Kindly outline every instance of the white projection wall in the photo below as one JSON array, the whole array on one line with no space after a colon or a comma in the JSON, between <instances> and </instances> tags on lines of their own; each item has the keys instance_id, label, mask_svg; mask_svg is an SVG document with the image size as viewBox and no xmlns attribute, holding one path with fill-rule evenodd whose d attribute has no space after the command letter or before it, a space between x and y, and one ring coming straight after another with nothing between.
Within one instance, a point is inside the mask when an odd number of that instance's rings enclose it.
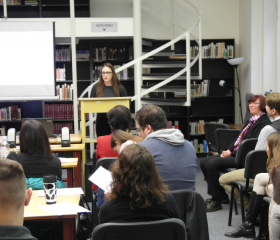
<instances>
[{"instance_id":1,"label":"white projection wall","mask_svg":"<svg viewBox=\"0 0 280 240\"><path fill-rule=\"evenodd\" d=\"M54 22L0 22L0 100L29 99L46 99L55 97L55 75L54 42Z\"/></svg>"}]
</instances>

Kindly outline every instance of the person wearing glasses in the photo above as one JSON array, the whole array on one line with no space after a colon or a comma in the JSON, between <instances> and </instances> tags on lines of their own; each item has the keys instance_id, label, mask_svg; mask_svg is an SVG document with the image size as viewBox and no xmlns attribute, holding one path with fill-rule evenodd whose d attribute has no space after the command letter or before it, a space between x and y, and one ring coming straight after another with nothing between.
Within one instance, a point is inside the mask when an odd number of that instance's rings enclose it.
<instances>
[{"instance_id":1,"label":"person wearing glasses","mask_svg":"<svg viewBox=\"0 0 280 240\"><path fill-rule=\"evenodd\" d=\"M93 86L90 96L91 98L98 97L123 97L127 96L127 93L124 87L119 80L116 75L114 67L109 63L103 63L102 68L101 75L99 80L98 83ZM106 113L99 113L97 114L96 125L96 131L97 137L101 136L108 135L111 133L111 129L109 125L106 123L108 123L108 119L107 118Z\"/></svg>"},{"instance_id":2,"label":"person wearing glasses","mask_svg":"<svg viewBox=\"0 0 280 240\"><path fill-rule=\"evenodd\" d=\"M150 151L154 159L156 167L163 180L164 184L168 186L170 190L179 190L186 189L195 190L195 183L197 163L197 158L192 144L188 141L184 139L184 136L179 129L167 129L167 119L165 113L162 108L154 105L146 105L137 112L135 118L138 135L145 140L139 143L137 143Z\"/></svg>"},{"instance_id":3,"label":"person wearing glasses","mask_svg":"<svg viewBox=\"0 0 280 240\"><path fill-rule=\"evenodd\" d=\"M203 173L208 186L208 194L213 197L205 200L206 206L206 212L211 212L223 209L222 208L221 203L228 204L229 202L228 196L223 187L219 184L220 170L236 167L235 160L236 153L239 146L242 141L246 139L254 138L258 138L261 131L265 126L271 123L271 122L266 113L266 103L265 99L263 95L254 95L249 99L248 104L248 110L253 116L246 122L241 130L239 137L228 147L228 150L222 152L222 154L215 155L208 157L200 159L200 166Z\"/></svg>"}]
</instances>

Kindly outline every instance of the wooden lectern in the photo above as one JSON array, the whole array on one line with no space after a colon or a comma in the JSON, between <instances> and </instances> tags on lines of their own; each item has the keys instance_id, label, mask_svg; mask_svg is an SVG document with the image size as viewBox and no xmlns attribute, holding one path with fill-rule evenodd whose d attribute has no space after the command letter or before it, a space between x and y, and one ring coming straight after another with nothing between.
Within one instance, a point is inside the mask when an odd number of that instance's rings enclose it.
<instances>
[{"instance_id":1,"label":"wooden lectern","mask_svg":"<svg viewBox=\"0 0 280 240\"><path fill-rule=\"evenodd\" d=\"M88 113L102 113L107 112L114 107L118 105L123 105L128 108L130 108L130 102L132 97L125 97L107 98L101 97L103 98L80 98L78 99L81 107L81 125L82 143L96 143L98 139L94 139L86 138L86 123L85 114ZM84 190L85 188L85 174L86 152L86 145L84 149L82 152L82 167L83 185Z\"/></svg>"}]
</instances>

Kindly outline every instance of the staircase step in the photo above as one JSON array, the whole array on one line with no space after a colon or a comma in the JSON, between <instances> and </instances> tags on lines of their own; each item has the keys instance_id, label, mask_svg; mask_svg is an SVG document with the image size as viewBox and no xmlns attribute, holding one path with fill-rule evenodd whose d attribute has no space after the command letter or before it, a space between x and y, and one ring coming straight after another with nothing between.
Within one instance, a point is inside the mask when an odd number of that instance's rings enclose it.
<instances>
[{"instance_id":1,"label":"staircase step","mask_svg":"<svg viewBox=\"0 0 280 240\"><path fill-rule=\"evenodd\" d=\"M152 57L170 57L174 56L175 52L175 50L163 50L151 56ZM154 49L143 49L142 53L143 55L152 51Z\"/></svg>"},{"instance_id":2,"label":"staircase step","mask_svg":"<svg viewBox=\"0 0 280 240\"><path fill-rule=\"evenodd\" d=\"M165 99L159 98L141 98L142 101L147 101L151 102L149 101L153 102L151 101L158 102L163 102L161 103L168 102L172 102L176 103L181 102L181 103L186 102L186 99L184 98L169 98Z\"/></svg>"},{"instance_id":3,"label":"staircase step","mask_svg":"<svg viewBox=\"0 0 280 240\"><path fill-rule=\"evenodd\" d=\"M178 90L185 90L186 88L186 86L184 85L170 85L166 86L163 86L158 89L172 89L177 91ZM146 89L150 88L151 87L155 85L142 85L141 88ZM196 85L191 85L191 89L196 89L200 86Z\"/></svg>"},{"instance_id":4,"label":"staircase step","mask_svg":"<svg viewBox=\"0 0 280 240\"><path fill-rule=\"evenodd\" d=\"M168 76L172 76L177 73L146 73L141 75L144 77L150 77L148 76L153 77L161 77L166 76L170 77ZM200 74L198 73L191 73L191 76L197 76ZM186 73L181 74L183 75L179 75L182 76L186 76Z\"/></svg>"}]
</instances>

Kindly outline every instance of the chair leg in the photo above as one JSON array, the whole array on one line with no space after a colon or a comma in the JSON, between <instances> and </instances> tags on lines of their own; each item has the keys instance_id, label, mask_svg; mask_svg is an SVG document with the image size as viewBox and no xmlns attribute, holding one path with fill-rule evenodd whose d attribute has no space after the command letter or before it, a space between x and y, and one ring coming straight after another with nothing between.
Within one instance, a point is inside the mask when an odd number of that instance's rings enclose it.
<instances>
[{"instance_id":1,"label":"chair leg","mask_svg":"<svg viewBox=\"0 0 280 240\"><path fill-rule=\"evenodd\" d=\"M240 195L241 209L242 222L243 222L245 218L245 214L244 205L243 193L242 189L239 189Z\"/></svg>"},{"instance_id":2,"label":"chair leg","mask_svg":"<svg viewBox=\"0 0 280 240\"><path fill-rule=\"evenodd\" d=\"M228 221L228 226L231 226L232 216L233 201L234 199L234 188L233 185L231 189L230 202L229 216Z\"/></svg>"},{"instance_id":3,"label":"chair leg","mask_svg":"<svg viewBox=\"0 0 280 240\"><path fill-rule=\"evenodd\" d=\"M234 198L234 203L235 211L235 215L238 215L238 212L236 200Z\"/></svg>"}]
</instances>

